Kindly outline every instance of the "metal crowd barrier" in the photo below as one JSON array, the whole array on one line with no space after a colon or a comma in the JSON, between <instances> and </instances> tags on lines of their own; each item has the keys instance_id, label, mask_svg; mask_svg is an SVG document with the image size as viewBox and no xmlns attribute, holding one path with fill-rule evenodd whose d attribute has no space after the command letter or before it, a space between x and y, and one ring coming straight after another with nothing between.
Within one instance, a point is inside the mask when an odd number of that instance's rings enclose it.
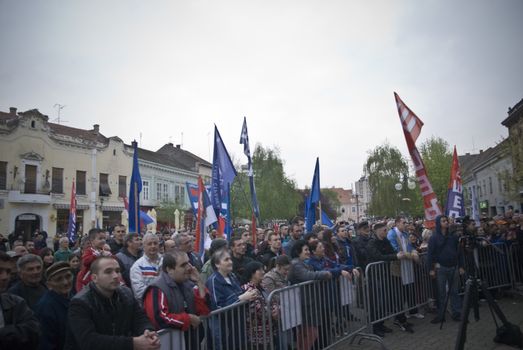
<instances>
[{"instance_id":1,"label":"metal crowd barrier","mask_svg":"<svg viewBox=\"0 0 523 350\"><path fill-rule=\"evenodd\" d=\"M401 274L401 267L399 271L391 265L398 262L374 262L366 266L365 281L366 302L365 308L368 312L368 322L369 332L372 332L372 326L377 323L423 306L427 304L434 298L433 287L433 283L426 268L425 255L421 255L418 263L413 262L413 266L414 278L412 283L406 283Z\"/></svg>"},{"instance_id":2,"label":"metal crowd barrier","mask_svg":"<svg viewBox=\"0 0 523 350\"><path fill-rule=\"evenodd\" d=\"M162 343L161 349L221 350L238 349L258 349L277 350L290 348L299 350L306 349L328 349L343 341L360 339L382 340L372 333L372 327L377 323L421 307L436 299L434 280L430 278L426 263L426 255L421 253L419 262L413 264L414 274L414 282L405 284L396 268L391 268L391 262L377 262L369 264L365 271L365 278L361 277L350 282L344 277L326 281L310 281L276 290L265 297L264 302L238 303L213 311L209 316L201 317L202 322L198 329L185 332L174 330L163 330L159 332ZM489 288L514 287L523 284L523 249L519 244L506 245L497 245L503 254L490 247L479 247L477 256L479 263L479 276L488 283ZM466 263L472 263L469 256Z\"/></svg>"},{"instance_id":3,"label":"metal crowd barrier","mask_svg":"<svg viewBox=\"0 0 523 350\"><path fill-rule=\"evenodd\" d=\"M510 245L509 251L511 272L512 288L516 290L521 289L523 282L523 246L516 243Z\"/></svg>"},{"instance_id":4,"label":"metal crowd barrier","mask_svg":"<svg viewBox=\"0 0 523 350\"><path fill-rule=\"evenodd\" d=\"M477 254L472 252L465 255L465 262L466 270L469 272L473 271L477 259L479 267L477 270L478 277L487 284L488 289L495 289L505 287L512 287L514 279L512 272L514 268L513 253L508 245L504 243L496 243L491 246L481 246L477 248ZM460 276L460 291L464 291L467 274Z\"/></svg>"}]
</instances>

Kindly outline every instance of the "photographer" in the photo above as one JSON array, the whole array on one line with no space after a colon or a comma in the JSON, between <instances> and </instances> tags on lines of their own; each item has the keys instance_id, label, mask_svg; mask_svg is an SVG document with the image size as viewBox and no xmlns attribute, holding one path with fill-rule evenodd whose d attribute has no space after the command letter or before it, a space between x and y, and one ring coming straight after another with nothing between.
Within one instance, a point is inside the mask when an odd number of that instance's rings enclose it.
<instances>
[{"instance_id":1,"label":"photographer","mask_svg":"<svg viewBox=\"0 0 523 350\"><path fill-rule=\"evenodd\" d=\"M434 324L445 321L445 312L446 288L448 283L452 314L452 320L459 321L461 317L462 302L458 294L458 276L456 272L458 266L461 276L465 272L463 265L463 256L459 254L458 244L459 240L457 235L449 232L449 221L447 216L441 215L436 218L436 228L428 243L427 265L431 278L436 278L438 287L438 316L430 322Z\"/></svg>"}]
</instances>

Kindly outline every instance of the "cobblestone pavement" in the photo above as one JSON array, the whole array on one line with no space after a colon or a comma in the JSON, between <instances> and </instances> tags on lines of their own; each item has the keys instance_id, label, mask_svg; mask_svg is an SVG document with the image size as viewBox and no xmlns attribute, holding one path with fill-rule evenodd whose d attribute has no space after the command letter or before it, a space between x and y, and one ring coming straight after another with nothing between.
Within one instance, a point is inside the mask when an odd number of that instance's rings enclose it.
<instances>
[{"instance_id":1,"label":"cobblestone pavement","mask_svg":"<svg viewBox=\"0 0 523 350\"><path fill-rule=\"evenodd\" d=\"M431 350L441 350L454 349L459 326L459 322L450 320L444 323L442 330L439 330L439 325L430 324L430 320L435 317L435 314L425 314L425 318L420 320L412 318L408 321L414 324L414 334L403 332L393 325L391 319L384 324L393 329L393 333L385 334L384 343L388 350L416 349ZM515 348L499 344L492 342L495 335L496 327L486 302L480 302L480 319L477 323L474 318L472 309L469 317L469 321L465 349L498 350L514 349ZM515 297L505 297L498 301L498 304L510 323L518 324L523 331L523 297L517 296ZM363 339L360 345L356 344L358 340L357 338L354 344L349 345L348 341L342 343L335 347L336 350L347 349L349 348L357 350L362 349L381 349L380 345L375 342Z\"/></svg>"}]
</instances>

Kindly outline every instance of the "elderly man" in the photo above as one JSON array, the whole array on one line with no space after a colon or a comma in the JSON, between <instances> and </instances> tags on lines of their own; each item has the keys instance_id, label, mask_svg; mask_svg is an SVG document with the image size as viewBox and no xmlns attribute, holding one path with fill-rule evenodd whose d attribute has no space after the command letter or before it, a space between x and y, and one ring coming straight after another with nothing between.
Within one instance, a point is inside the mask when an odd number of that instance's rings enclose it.
<instances>
[{"instance_id":1,"label":"elderly man","mask_svg":"<svg viewBox=\"0 0 523 350\"><path fill-rule=\"evenodd\" d=\"M11 273L10 257L4 252L0 250L0 332L0 349L33 349L37 346L39 339L39 323L31 310L22 298L6 292Z\"/></svg>"},{"instance_id":2,"label":"elderly man","mask_svg":"<svg viewBox=\"0 0 523 350\"><path fill-rule=\"evenodd\" d=\"M47 289L42 281L43 261L38 255L28 254L19 258L17 262L17 267L20 279L18 282L9 289L10 293L20 296L24 299L29 307L34 310L35 306Z\"/></svg>"},{"instance_id":3,"label":"elderly man","mask_svg":"<svg viewBox=\"0 0 523 350\"><path fill-rule=\"evenodd\" d=\"M73 253L71 249L69 247L69 240L67 237L63 237L59 239L59 249L55 252L54 257L55 262L63 261L67 262L69 260L69 256Z\"/></svg>"},{"instance_id":4,"label":"elderly man","mask_svg":"<svg viewBox=\"0 0 523 350\"><path fill-rule=\"evenodd\" d=\"M100 256L92 263L90 268L92 280L86 287L71 300L68 314L69 332L67 332L65 349L91 350L98 349L125 350L129 349L140 350L158 349L160 345L159 340L144 312L127 287L120 285L121 277L118 262L112 257Z\"/></svg>"},{"instance_id":5,"label":"elderly man","mask_svg":"<svg viewBox=\"0 0 523 350\"><path fill-rule=\"evenodd\" d=\"M60 350L64 348L67 325L67 315L70 299L70 295L73 285L73 276L71 266L66 262L61 261L50 266L45 273L48 289L34 308L37 316L40 321L42 329L42 336L40 340L39 349L43 350L54 349Z\"/></svg>"},{"instance_id":6,"label":"elderly man","mask_svg":"<svg viewBox=\"0 0 523 350\"><path fill-rule=\"evenodd\" d=\"M146 290L144 298L144 308L149 319L156 329L173 328L189 332L184 334L189 348L199 349L196 330L200 324L200 315L208 315L210 311L207 303L208 295L205 285L201 279L198 272L189 262L187 254L179 250L164 254L161 273Z\"/></svg>"},{"instance_id":7,"label":"elderly man","mask_svg":"<svg viewBox=\"0 0 523 350\"><path fill-rule=\"evenodd\" d=\"M157 235L153 233L146 233L143 238L143 247L144 255L133 264L130 271L130 277L132 289L137 300L141 303L143 298L143 294L145 290L160 273L160 266L162 261L162 257L159 253L159 239Z\"/></svg>"},{"instance_id":8,"label":"elderly man","mask_svg":"<svg viewBox=\"0 0 523 350\"><path fill-rule=\"evenodd\" d=\"M184 251L188 255L189 261L200 273L203 266L202 262L198 256L193 252L194 246L194 241L193 236L184 232L182 232L174 237L174 239L176 246L179 250Z\"/></svg>"}]
</instances>

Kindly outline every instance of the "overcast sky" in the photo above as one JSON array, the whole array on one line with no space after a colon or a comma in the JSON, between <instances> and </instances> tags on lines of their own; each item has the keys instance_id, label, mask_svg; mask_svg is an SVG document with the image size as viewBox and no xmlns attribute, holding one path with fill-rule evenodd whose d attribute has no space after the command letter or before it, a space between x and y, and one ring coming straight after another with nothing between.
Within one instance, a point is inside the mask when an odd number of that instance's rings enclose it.
<instances>
[{"instance_id":1,"label":"overcast sky","mask_svg":"<svg viewBox=\"0 0 523 350\"><path fill-rule=\"evenodd\" d=\"M21 111L36 108L54 120L57 116L56 103L65 105L60 114L64 125L88 129L98 123L104 136L119 136L127 143L142 136L141 147L155 151L168 142L183 143L183 148L211 161L214 123L218 128L232 157L244 161L239 140L243 117L247 117L252 152L256 143L279 148L288 174L301 187L310 186L316 157L320 157L322 187L333 186L348 188L360 177L369 150L386 141L408 155L393 96L394 90L425 123L418 144L433 135L442 137L452 145L457 144L459 154L489 148L507 136L507 129L499 124L507 115L507 109L523 99L523 0L348 1L310 0L166 1L92 1L36 1L0 0L0 111L8 111L12 105Z\"/></svg>"}]
</instances>

